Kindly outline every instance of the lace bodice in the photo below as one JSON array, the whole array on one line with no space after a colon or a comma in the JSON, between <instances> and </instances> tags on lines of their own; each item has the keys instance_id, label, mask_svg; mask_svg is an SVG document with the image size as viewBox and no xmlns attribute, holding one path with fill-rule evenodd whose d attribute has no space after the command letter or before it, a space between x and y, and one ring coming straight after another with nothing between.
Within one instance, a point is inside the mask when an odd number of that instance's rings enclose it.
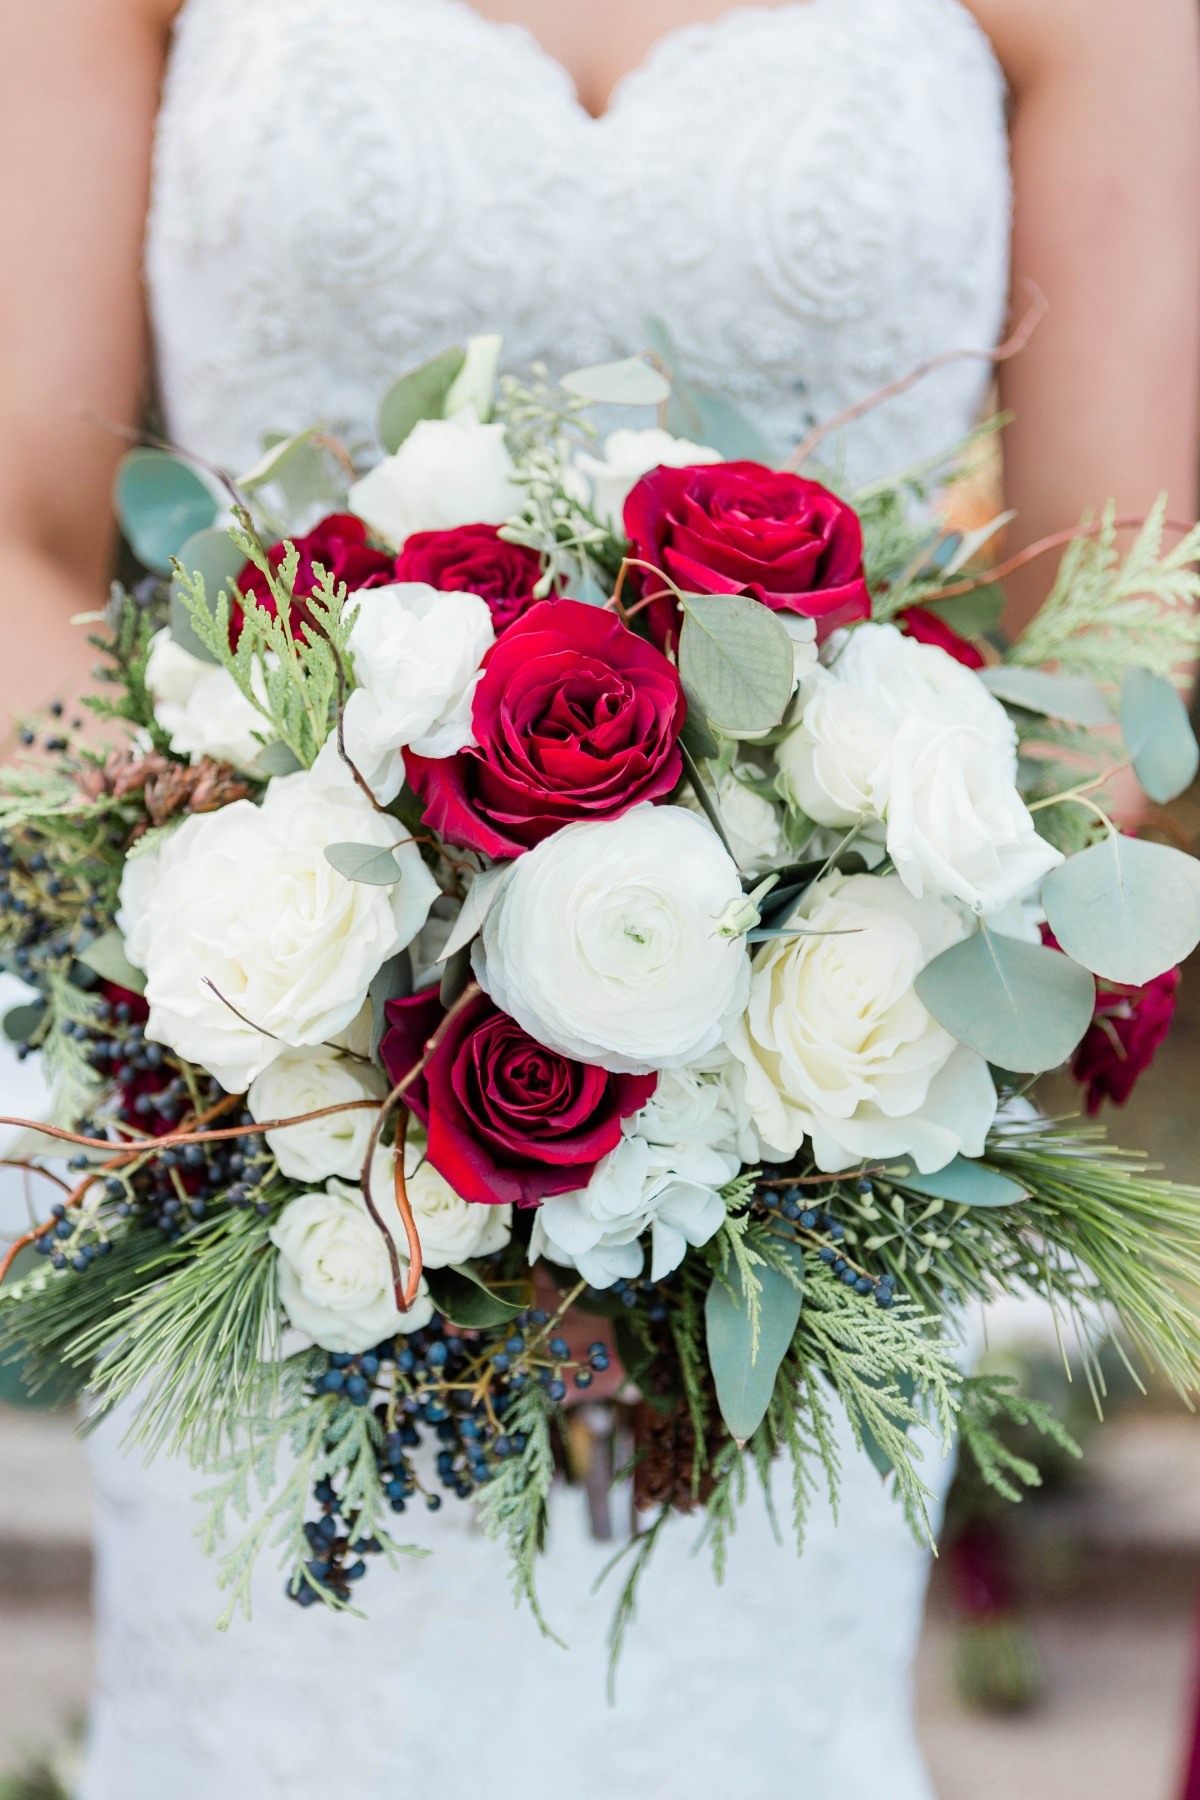
<instances>
[{"instance_id":1,"label":"lace bodice","mask_svg":"<svg viewBox=\"0 0 1200 1800\"><path fill-rule=\"evenodd\" d=\"M1004 308L1009 207L1002 79L986 39L959 0L807 0L774 8L747 6L669 34L616 89L607 113L596 121L579 104L568 75L523 28L489 22L459 0L190 0L179 18L158 137L147 256L167 420L177 441L236 469L254 458L263 429L292 430L318 421L363 432L396 374L473 332L503 331L510 368L541 356L557 371L641 349L648 313L667 320L692 377L739 403L782 454L816 417L827 417L941 349L991 344ZM854 427L844 449L850 473L866 477L948 447L969 423L981 390L980 364L955 365Z\"/></svg>"}]
</instances>

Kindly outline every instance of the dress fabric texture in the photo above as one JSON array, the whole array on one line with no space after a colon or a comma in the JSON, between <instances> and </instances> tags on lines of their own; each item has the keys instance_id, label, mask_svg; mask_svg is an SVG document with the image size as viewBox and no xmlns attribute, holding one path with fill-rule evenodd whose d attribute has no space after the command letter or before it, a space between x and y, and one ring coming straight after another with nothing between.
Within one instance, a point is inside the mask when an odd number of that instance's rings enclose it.
<instances>
[{"instance_id":1,"label":"dress fabric texture","mask_svg":"<svg viewBox=\"0 0 1200 1800\"><path fill-rule=\"evenodd\" d=\"M600 121L581 109L568 76L523 29L486 22L462 0L187 0L178 23L158 134L147 263L164 407L173 440L235 472L256 458L260 433L322 423L365 438L381 394L399 372L475 332L503 331L507 368L541 357L555 371L638 351L647 314L667 321L691 377L736 402L782 455L805 430L942 350L993 344L1004 312L1009 201L1003 82L986 39L959 0L828 0L741 9L670 34L618 88ZM579 1493L558 1495L541 1588L546 1615L570 1650L542 1639L528 1611L513 1610L503 1555L474 1529L470 1509L450 1497L436 1518L407 1512L397 1533L434 1551L393 1574L375 1562L359 1594L369 1620L297 1611L270 1556L262 1557L252 1620L218 1635L215 1569L192 1538L205 1479L180 1463L121 1454L119 1419L91 1438L97 1495L99 1683L81 1800L384 1800L411 1790L516 1800L541 1773L577 1800L719 1800L932 1800L911 1727L909 1677L927 1566L896 1505L844 1426L841 1518L814 1500L802 1559L790 1541L790 1468L775 1472L781 1548L756 1490L749 1497L718 1589L695 1521L672 1520L651 1563L610 1709L604 1699L604 1635L621 1572L592 1599L588 1590L613 1549L587 1538ZM908 466L949 447L973 422L985 365L963 361L855 424L836 451L851 482ZM927 1478L940 1491L948 1470L930 1443Z\"/></svg>"}]
</instances>

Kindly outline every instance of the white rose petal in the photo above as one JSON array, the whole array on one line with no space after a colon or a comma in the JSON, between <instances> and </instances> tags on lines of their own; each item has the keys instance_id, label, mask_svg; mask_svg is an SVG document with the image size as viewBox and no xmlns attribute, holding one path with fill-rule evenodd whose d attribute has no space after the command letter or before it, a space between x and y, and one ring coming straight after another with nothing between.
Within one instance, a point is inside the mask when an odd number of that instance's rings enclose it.
<instances>
[{"instance_id":1,"label":"white rose petal","mask_svg":"<svg viewBox=\"0 0 1200 1800\"><path fill-rule=\"evenodd\" d=\"M642 804L613 821L568 825L516 861L488 913L472 958L481 986L538 1041L566 1055L618 1072L641 1073L681 1066L719 1043L724 1022L742 1011L750 970L742 941L718 937L715 922L742 891L735 866L708 825L681 807Z\"/></svg>"},{"instance_id":2,"label":"white rose petal","mask_svg":"<svg viewBox=\"0 0 1200 1800\"><path fill-rule=\"evenodd\" d=\"M349 638L357 684L343 713L346 750L383 805L395 798L404 781L403 747L427 757L446 757L474 742L470 708L482 658L495 639L486 601L470 593L441 593L425 584L393 584L354 595L360 613Z\"/></svg>"},{"instance_id":3,"label":"white rose petal","mask_svg":"<svg viewBox=\"0 0 1200 1800\"><path fill-rule=\"evenodd\" d=\"M584 453L576 454L575 465L591 482L593 507L598 516L607 522L618 537L624 537L623 506L629 493L644 474L659 466L675 468L724 462L724 457L713 448L677 438L662 428L639 430L623 428L610 433L605 439L603 460Z\"/></svg>"},{"instance_id":4,"label":"white rose petal","mask_svg":"<svg viewBox=\"0 0 1200 1800\"><path fill-rule=\"evenodd\" d=\"M286 1206L268 1234L279 1252L278 1277L280 1298L292 1326L326 1350L358 1354L394 1333L420 1330L432 1316L434 1306L423 1278L409 1312L403 1313L396 1307L389 1255L382 1235L368 1213L361 1192L330 1179L323 1193L302 1194ZM373 1193L374 1202L390 1231L406 1270L403 1226L393 1201Z\"/></svg>"},{"instance_id":5,"label":"white rose petal","mask_svg":"<svg viewBox=\"0 0 1200 1800\"><path fill-rule=\"evenodd\" d=\"M403 828L368 804L330 742L325 745L313 769L271 781L261 807L245 801L187 819L152 851L127 863L120 896L127 955L147 972L148 1036L205 1067L231 1092L240 1092L289 1046L318 1045L346 1029L358 1014L376 971L417 934L439 889L412 842L395 849L400 875L391 888L350 881L330 867L324 846L339 841L394 847Z\"/></svg>"},{"instance_id":6,"label":"white rose petal","mask_svg":"<svg viewBox=\"0 0 1200 1800\"><path fill-rule=\"evenodd\" d=\"M429 1268L439 1268L486 1256L504 1248L511 1238L512 1206L468 1202L462 1199L427 1159L425 1136L410 1123L405 1146L406 1190L421 1244L423 1264ZM379 1147L373 1166L372 1195L394 1192L394 1162L392 1149Z\"/></svg>"},{"instance_id":7,"label":"white rose petal","mask_svg":"<svg viewBox=\"0 0 1200 1800\"><path fill-rule=\"evenodd\" d=\"M503 424L481 425L473 405L466 405L450 419L418 421L395 455L385 459L349 490L347 505L374 531L398 548L415 531L448 529L471 523L501 524L520 510L523 494L514 480L515 468L507 449Z\"/></svg>"},{"instance_id":8,"label":"white rose petal","mask_svg":"<svg viewBox=\"0 0 1200 1800\"><path fill-rule=\"evenodd\" d=\"M246 1103L256 1122L298 1116L344 1102L380 1098L387 1092L388 1082L370 1065L323 1045L285 1050L251 1083ZM374 1109L363 1107L266 1134L267 1142L283 1174L296 1181L313 1182L335 1175L358 1181L376 1114Z\"/></svg>"},{"instance_id":9,"label":"white rose petal","mask_svg":"<svg viewBox=\"0 0 1200 1800\"><path fill-rule=\"evenodd\" d=\"M746 781L761 775L761 771L750 765L737 765L720 780L717 793L718 806L730 846L741 870L754 873L778 861L785 849L781 809L748 786ZM697 799L689 786L681 802L687 809L702 817Z\"/></svg>"},{"instance_id":10,"label":"white rose petal","mask_svg":"<svg viewBox=\"0 0 1200 1800\"><path fill-rule=\"evenodd\" d=\"M728 1034L729 1045L746 1070L746 1098L769 1157L793 1156L807 1134L819 1167L834 1171L871 1157L908 1153L925 1172L942 1166L956 1154L978 1155L995 1112L996 1095L984 1059L960 1045L933 1019L913 990L915 978L928 961L966 936L969 928L959 908L937 897L915 900L897 877L832 875L808 893L797 914L812 931L828 934L769 942L756 958L748 1008Z\"/></svg>"},{"instance_id":11,"label":"white rose petal","mask_svg":"<svg viewBox=\"0 0 1200 1800\"><path fill-rule=\"evenodd\" d=\"M886 755L893 732L860 692L819 669L806 676L801 686L802 721L777 747L776 758L793 802L810 818L821 825L846 827L872 815L871 776Z\"/></svg>"},{"instance_id":12,"label":"white rose petal","mask_svg":"<svg viewBox=\"0 0 1200 1800\"><path fill-rule=\"evenodd\" d=\"M155 698L155 719L170 738L172 752L196 762L207 756L242 767L252 765L273 735L268 719L243 695L229 671L196 657L177 644L166 627L153 637L146 672L146 684ZM256 690L265 699L261 670L255 663Z\"/></svg>"}]
</instances>

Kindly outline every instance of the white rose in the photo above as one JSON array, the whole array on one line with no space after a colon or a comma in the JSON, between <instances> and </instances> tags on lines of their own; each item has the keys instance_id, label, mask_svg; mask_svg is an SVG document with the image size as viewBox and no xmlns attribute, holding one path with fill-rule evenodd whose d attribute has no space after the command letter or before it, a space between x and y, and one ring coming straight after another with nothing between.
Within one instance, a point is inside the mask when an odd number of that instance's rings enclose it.
<instances>
[{"instance_id":1,"label":"white rose","mask_svg":"<svg viewBox=\"0 0 1200 1800\"><path fill-rule=\"evenodd\" d=\"M397 796L404 782L403 747L427 757L448 757L472 742L471 703L482 657L495 639L487 602L470 593L441 593L425 584L403 583L358 592L353 598L360 611L349 638L357 684L343 713L346 750L383 805Z\"/></svg>"},{"instance_id":2,"label":"white rose","mask_svg":"<svg viewBox=\"0 0 1200 1800\"><path fill-rule=\"evenodd\" d=\"M879 715L860 691L818 669L804 678L801 689L802 715L800 724L777 746L776 759L793 803L818 824L846 827L872 815L871 777L887 753L892 734L890 723Z\"/></svg>"},{"instance_id":3,"label":"white rose","mask_svg":"<svg viewBox=\"0 0 1200 1800\"><path fill-rule=\"evenodd\" d=\"M717 791L718 806L730 846L741 870L755 872L779 860L784 848L780 808L745 784L748 780L761 776L761 771L751 765L735 765L720 781ZM687 809L701 816L698 800L689 786L681 802Z\"/></svg>"},{"instance_id":4,"label":"white rose","mask_svg":"<svg viewBox=\"0 0 1200 1800\"><path fill-rule=\"evenodd\" d=\"M942 1167L957 1154L980 1155L997 1103L985 1059L957 1043L929 1014L912 987L925 963L967 935L968 927L954 904L933 897L915 901L897 877L833 876L809 892L797 914L813 932L850 934L787 938L768 943L756 958L747 1012L728 1033L729 1045L746 1069L746 1097L768 1155L781 1160L794 1154L807 1134L819 1168L832 1171L872 1158L909 1153L924 1172Z\"/></svg>"},{"instance_id":5,"label":"white rose","mask_svg":"<svg viewBox=\"0 0 1200 1800\"><path fill-rule=\"evenodd\" d=\"M146 671L146 683L155 699L155 720L169 736L173 753L198 761L207 755L243 768L253 764L273 734L268 720L245 698L228 670L197 658L177 644L166 627L153 636ZM260 670L255 663L256 691L266 698Z\"/></svg>"},{"instance_id":6,"label":"white rose","mask_svg":"<svg viewBox=\"0 0 1200 1800\"><path fill-rule=\"evenodd\" d=\"M323 1045L285 1050L251 1083L246 1104L256 1121L299 1116L344 1102L383 1097L389 1085L374 1067ZM296 1181L320 1181L332 1175L358 1181L375 1117L374 1110L363 1107L266 1134L267 1142L283 1174Z\"/></svg>"},{"instance_id":7,"label":"white rose","mask_svg":"<svg viewBox=\"0 0 1200 1800\"><path fill-rule=\"evenodd\" d=\"M618 537L624 536L623 507L629 493L643 475L660 466L675 468L724 462L724 458L716 449L677 438L662 428L639 430L623 428L610 433L605 439L603 460L586 453L576 454L575 465L591 482L593 506L598 516L607 522Z\"/></svg>"},{"instance_id":8,"label":"white rose","mask_svg":"<svg viewBox=\"0 0 1200 1800\"><path fill-rule=\"evenodd\" d=\"M422 925L439 887L396 820L374 811L328 742L313 769L271 781L261 807L241 800L212 813L190 816L152 852L128 862L122 882L120 919L130 959L147 972L148 1036L207 1068L230 1092L240 1092L289 1046L317 1045L347 1028L362 1006L371 981L383 962L407 945ZM324 846L341 840L396 848L399 876L390 888L346 880L327 863Z\"/></svg>"},{"instance_id":9,"label":"white rose","mask_svg":"<svg viewBox=\"0 0 1200 1800\"><path fill-rule=\"evenodd\" d=\"M385 459L350 488L347 505L378 534L399 548L413 531L447 529L471 523L500 524L520 510L523 494L514 480L515 467L505 445L503 424L481 425L473 405L466 405L450 419L418 421L395 455Z\"/></svg>"},{"instance_id":10,"label":"white rose","mask_svg":"<svg viewBox=\"0 0 1200 1800\"><path fill-rule=\"evenodd\" d=\"M902 634L895 626L865 623L845 633L835 633L830 642L834 652L829 671L834 678L858 690L881 717L896 730L910 717L944 725L968 725L978 730L992 742L1011 774L1016 774L1016 731L1003 707L972 671L940 648Z\"/></svg>"},{"instance_id":11,"label":"white rose","mask_svg":"<svg viewBox=\"0 0 1200 1800\"><path fill-rule=\"evenodd\" d=\"M395 1333L417 1331L427 1324L435 1309L423 1279L409 1312L403 1313L396 1307L389 1255L382 1235L368 1213L361 1192L330 1179L323 1193L307 1193L288 1203L268 1234L279 1252L278 1273L279 1296L292 1326L326 1350L358 1354ZM399 1250L402 1270L407 1269L403 1225L393 1203L373 1193L373 1199Z\"/></svg>"},{"instance_id":12,"label":"white rose","mask_svg":"<svg viewBox=\"0 0 1200 1800\"><path fill-rule=\"evenodd\" d=\"M410 1123L405 1146L406 1190L420 1239L424 1266L438 1269L503 1250L511 1238L512 1206L465 1202L427 1159L425 1136ZM373 1166L372 1193L394 1192L394 1162L392 1149L380 1147Z\"/></svg>"},{"instance_id":13,"label":"white rose","mask_svg":"<svg viewBox=\"0 0 1200 1800\"><path fill-rule=\"evenodd\" d=\"M742 1011L750 969L742 941L716 935L715 923L742 892L736 868L707 823L680 807L641 804L614 821L568 825L516 860L487 915L472 955L479 984L538 1041L564 1054L617 1072L644 1073L685 1064L719 1043L724 1021Z\"/></svg>"},{"instance_id":14,"label":"white rose","mask_svg":"<svg viewBox=\"0 0 1200 1800\"><path fill-rule=\"evenodd\" d=\"M928 889L958 898L981 914L992 914L1038 882L1064 859L1061 853L1037 835L1032 818L998 757L995 744L974 727L942 727L910 718L895 735L885 759L870 781L876 812L887 821L887 849L905 886L918 898Z\"/></svg>"}]
</instances>

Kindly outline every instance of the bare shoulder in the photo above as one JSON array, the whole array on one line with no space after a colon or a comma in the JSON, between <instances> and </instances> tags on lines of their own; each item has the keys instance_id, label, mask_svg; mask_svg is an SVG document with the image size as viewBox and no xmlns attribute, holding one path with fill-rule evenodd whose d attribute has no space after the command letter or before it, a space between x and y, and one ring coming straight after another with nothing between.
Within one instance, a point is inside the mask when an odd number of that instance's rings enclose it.
<instances>
[{"instance_id":1,"label":"bare shoulder","mask_svg":"<svg viewBox=\"0 0 1200 1800\"><path fill-rule=\"evenodd\" d=\"M1006 75L1016 91L1057 75L1123 68L1127 78L1141 69L1149 73L1180 57L1195 62L1200 40L1199 11L1194 0L964 0L991 40Z\"/></svg>"}]
</instances>

